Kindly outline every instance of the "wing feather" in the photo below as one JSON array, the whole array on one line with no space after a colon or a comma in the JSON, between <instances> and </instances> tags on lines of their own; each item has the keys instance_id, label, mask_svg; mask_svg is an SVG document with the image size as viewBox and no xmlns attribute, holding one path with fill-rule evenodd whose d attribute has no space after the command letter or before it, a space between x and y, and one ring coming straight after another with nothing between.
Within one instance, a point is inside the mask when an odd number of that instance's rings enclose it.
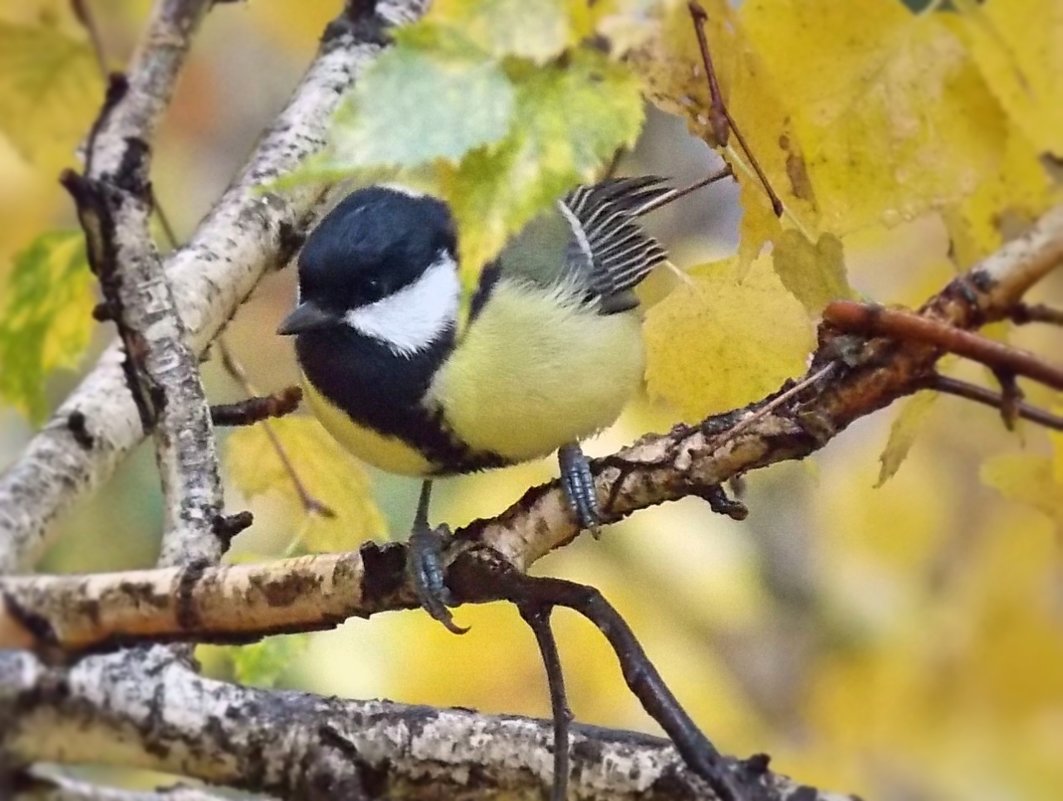
<instances>
[{"instance_id":1,"label":"wing feather","mask_svg":"<svg viewBox=\"0 0 1063 801\"><path fill-rule=\"evenodd\" d=\"M644 231L638 220L638 216L650 208L659 207L664 199L675 191L659 176L610 179L594 185L577 187L557 204L572 231L569 262L571 267L586 272L585 279L594 294L606 299L626 293L643 280L655 266L668 258L665 249L650 235Z\"/></svg>"}]
</instances>

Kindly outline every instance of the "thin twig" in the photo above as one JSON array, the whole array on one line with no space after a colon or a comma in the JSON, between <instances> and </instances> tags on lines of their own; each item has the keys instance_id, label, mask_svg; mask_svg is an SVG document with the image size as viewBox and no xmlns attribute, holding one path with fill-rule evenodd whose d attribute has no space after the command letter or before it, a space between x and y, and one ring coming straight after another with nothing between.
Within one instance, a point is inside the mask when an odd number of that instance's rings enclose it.
<instances>
[{"instance_id":1,"label":"thin twig","mask_svg":"<svg viewBox=\"0 0 1063 801\"><path fill-rule=\"evenodd\" d=\"M91 10L88 0L71 0L71 8L77 20L85 29L92 47L100 75L107 82L109 74L105 52L100 33Z\"/></svg>"},{"instance_id":2,"label":"thin twig","mask_svg":"<svg viewBox=\"0 0 1063 801\"><path fill-rule=\"evenodd\" d=\"M836 368L836 362L830 362L817 371L798 382L763 405L758 407L751 413L726 430L722 442L713 446L718 447L731 440L745 429L777 408L807 388L828 377Z\"/></svg>"},{"instance_id":3,"label":"thin twig","mask_svg":"<svg viewBox=\"0 0 1063 801\"><path fill-rule=\"evenodd\" d=\"M649 201L638 208L635 213L640 216L649 213L673 202L699 189L712 184L727 177L734 177L734 172L730 164L726 163L721 169L686 186L675 189L666 194Z\"/></svg>"},{"instance_id":4,"label":"thin twig","mask_svg":"<svg viewBox=\"0 0 1063 801\"><path fill-rule=\"evenodd\" d=\"M783 203L774 190L759 163L730 113L722 96L717 77L712 61L704 26L708 19L707 13L697 0L690 0L688 7L698 41L710 95L710 106L709 115L714 137L720 147L727 147L727 129L733 132L769 198L773 211L778 218L784 211Z\"/></svg>"},{"instance_id":5,"label":"thin twig","mask_svg":"<svg viewBox=\"0 0 1063 801\"><path fill-rule=\"evenodd\" d=\"M1005 400L1002 394L964 381L938 374L934 374L925 384L927 389L964 398L999 410L1003 409ZM1024 402L1019 402L1016 408L1017 416L1050 428L1063 431L1063 418L1040 408Z\"/></svg>"},{"instance_id":6,"label":"thin twig","mask_svg":"<svg viewBox=\"0 0 1063 801\"><path fill-rule=\"evenodd\" d=\"M263 396L253 396L232 404L215 404L210 407L212 422L217 426L245 426L261 423L272 417L283 417L295 411L302 399L302 389L296 386L289 386L280 391Z\"/></svg>"},{"instance_id":7,"label":"thin twig","mask_svg":"<svg viewBox=\"0 0 1063 801\"><path fill-rule=\"evenodd\" d=\"M320 515L327 518L336 518L336 512L329 506L314 496L300 477L296 468L274 428L266 420L262 420L261 425L285 472L291 481L305 513ZM221 358L221 364L226 371L241 387L247 395L253 398L259 395L257 388L250 380L243 366L236 358L224 337L219 337L216 341Z\"/></svg>"},{"instance_id":8,"label":"thin twig","mask_svg":"<svg viewBox=\"0 0 1063 801\"><path fill-rule=\"evenodd\" d=\"M1030 304L1020 303L1011 311L1010 319L1017 324L1026 324L1036 322L1047 323L1052 325L1063 326L1063 309L1054 308L1044 304Z\"/></svg>"},{"instance_id":9,"label":"thin twig","mask_svg":"<svg viewBox=\"0 0 1063 801\"><path fill-rule=\"evenodd\" d=\"M922 342L982 363L994 370L1028 377L1057 390L1063 390L1063 370L1042 360L1034 354L1004 344L913 312L850 301L833 301L824 309L823 319L840 330L864 335L885 336L900 340Z\"/></svg>"},{"instance_id":10,"label":"thin twig","mask_svg":"<svg viewBox=\"0 0 1063 801\"><path fill-rule=\"evenodd\" d=\"M528 576L516 570L491 550L483 549L456 559L448 572L448 584L460 599L478 602L503 599L519 606L560 606L572 609L593 622L606 638L618 660L626 683L646 711L665 731L690 769L706 780L722 801L738 801L746 797L735 775L729 770L725 759L695 723L670 690L626 622L596 588L560 579Z\"/></svg>"},{"instance_id":11,"label":"thin twig","mask_svg":"<svg viewBox=\"0 0 1063 801\"><path fill-rule=\"evenodd\" d=\"M552 606L537 604L518 605L518 610L535 635L546 673L551 702L554 742L554 778L552 788L552 801L566 801L569 778L569 731L573 716L568 704L562 668L555 638L550 625Z\"/></svg>"},{"instance_id":12,"label":"thin twig","mask_svg":"<svg viewBox=\"0 0 1063 801\"><path fill-rule=\"evenodd\" d=\"M150 192L155 215L158 220L164 236L171 250L177 248L179 244L175 231L170 222L168 214L165 212L158 199L154 186L152 186Z\"/></svg>"}]
</instances>

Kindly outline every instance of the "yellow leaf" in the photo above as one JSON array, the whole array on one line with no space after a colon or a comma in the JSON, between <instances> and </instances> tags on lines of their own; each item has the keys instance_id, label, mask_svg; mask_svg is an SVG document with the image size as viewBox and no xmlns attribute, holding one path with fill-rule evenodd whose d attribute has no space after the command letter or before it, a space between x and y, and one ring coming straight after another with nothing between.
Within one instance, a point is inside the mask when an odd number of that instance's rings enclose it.
<instances>
[{"instance_id":1,"label":"yellow leaf","mask_svg":"<svg viewBox=\"0 0 1063 801\"><path fill-rule=\"evenodd\" d=\"M980 475L983 482L999 491L1005 498L1032 506L1052 519L1058 529L1063 533L1063 485L1055 480L1053 460L1049 457L1033 454L1020 453L999 455L989 458L982 464Z\"/></svg>"},{"instance_id":2,"label":"yellow leaf","mask_svg":"<svg viewBox=\"0 0 1063 801\"><path fill-rule=\"evenodd\" d=\"M1022 132L1012 125L1008 135L1000 167L985 178L971 195L947 210L943 216L949 231L953 261L959 269L966 269L996 250L1045 210L1052 201L1049 178L1042 166L1038 150Z\"/></svg>"},{"instance_id":3,"label":"yellow leaf","mask_svg":"<svg viewBox=\"0 0 1063 801\"><path fill-rule=\"evenodd\" d=\"M1049 437L1053 451L1053 474L1055 483L1063 487L1063 432L1055 431L1049 431ZM1054 409L1056 414L1063 412L1063 406Z\"/></svg>"},{"instance_id":4,"label":"yellow leaf","mask_svg":"<svg viewBox=\"0 0 1063 801\"><path fill-rule=\"evenodd\" d=\"M782 232L781 222L775 215L761 185L753 180L747 178L740 181L739 200L743 210L739 231L738 258L738 278L744 278L754 261L762 252L766 244L776 239Z\"/></svg>"},{"instance_id":5,"label":"yellow leaf","mask_svg":"<svg viewBox=\"0 0 1063 801\"><path fill-rule=\"evenodd\" d=\"M676 405L688 420L699 419L710 413L740 407L778 388L783 381L800 373L814 342L810 320L797 300L786 290L770 266L770 258L764 255L754 263L747 278L740 283L735 276L736 258L697 267L690 274L693 286L679 288L648 312L644 328L647 347L647 380L650 393Z\"/></svg>"},{"instance_id":6,"label":"yellow leaf","mask_svg":"<svg viewBox=\"0 0 1063 801\"><path fill-rule=\"evenodd\" d=\"M847 281L842 244L840 240L831 234L822 234L816 243L812 243L799 231L791 229L782 232L775 242L773 253L773 267L784 285L804 306L811 316L817 316L831 300L852 298L854 294Z\"/></svg>"},{"instance_id":7,"label":"yellow leaf","mask_svg":"<svg viewBox=\"0 0 1063 801\"><path fill-rule=\"evenodd\" d=\"M997 105L961 40L937 14L913 15L901 3L884 0L748 0L739 11L749 42L771 64L767 78L787 104L824 227L839 235L881 219L892 224L965 197L999 166L1007 128Z\"/></svg>"},{"instance_id":8,"label":"yellow leaf","mask_svg":"<svg viewBox=\"0 0 1063 801\"><path fill-rule=\"evenodd\" d=\"M894 419L886 446L879 458L881 468L875 488L881 487L894 476L907 456L916 438L921 430L926 417L938 395L933 392L921 392L906 401L898 416Z\"/></svg>"},{"instance_id":9,"label":"yellow leaf","mask_svg":"<svg viewBox=\"0 0 1063 801\"><path fill-rule=\"evenodd\" d=\"M367 539L385 534L385 523L372 497L370 482L362 465L349 454L311 417L288 417L268 422L308 492L336 513L333 518L314 513L303 528L302 543L310 551L331 551L350 549ZM291 479L270 441L265 427L261 424L236 430L228 439L225 452L228 475L240 491L249 497L269 493L281 497L290 509L294 525L302 512L302 503Z\"/></svg>"},{"instance_id":10,"label":"yellow leaf","mask_svg":"<svg viewBox=\"0 0 1063 801\"><path fill-rule=\"evenodd\" d=\"M973 0L961 0L956 3L965 23L964 32L974 59L989 86L1003 107L1037 149L1063 155L1063 7L1059 0L989 0L981 4Z\"/></svg>"},{"instance_id":11,"label":"yellow leaf","mask_svg":"<svg viewBox=\"0 0 1063 801\"><path fill-rule=\"evenodd\" d=\"M76 145L87 132L102 99L102 84L91 49L87 43L72 39L52 27L26 27L0 22L0 130L24 157L43 169L53 172L74 162Z\"/></svg>"},{"instance_id":12,"label":"yellow leaf","mask_svg":"<svg viewBox=\"0 0 1063 801\"><path fill-rule=\"evenodd\" d=\"M786 208L786 215L806 230L813 231L818 225L815 199L805 160L790 121L791 111L777 93L760 54L747 37L742 22L728 0L708 0L703 3L708 14L706 32L710 53L731 116L744 135L751 151ZM646 81L646 95L661 108L686 118L693 133L713 145L717 144L710 122L710 98L695 30L686 3L671 5L658 34L637 48L629 58ZM744 210L740 231L739 270L742 275L764 247L782 230L764 191L733 136L722 154L734 167L741 186L740 201Z\"/></svg>"}]
</instances>

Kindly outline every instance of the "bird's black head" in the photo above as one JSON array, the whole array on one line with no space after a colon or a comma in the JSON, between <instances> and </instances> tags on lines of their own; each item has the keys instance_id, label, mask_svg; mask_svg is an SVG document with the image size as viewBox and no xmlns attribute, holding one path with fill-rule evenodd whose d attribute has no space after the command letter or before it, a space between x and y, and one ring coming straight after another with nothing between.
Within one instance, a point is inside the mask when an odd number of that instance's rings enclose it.
<instances>
[{"instance_id":1,"label":"bird's black head","mask_svg":"<svg viewBox=\"0 0 1063 801\"><path fill-rule=\"evenodd\" d=\"M281 333L294 333L325 324L326 317L339 321L347 310L360 308L393 294L412 283L445 252L453 258L456 251L456 237L453 222L446 205L438 199L388 187L374 186L354 191L328 213L308 237L298 259L301 308L313 308L326 314L318 315L316 324L309 320L293 320L299 309L282 324Z\"/></svg>"}]
</instances>

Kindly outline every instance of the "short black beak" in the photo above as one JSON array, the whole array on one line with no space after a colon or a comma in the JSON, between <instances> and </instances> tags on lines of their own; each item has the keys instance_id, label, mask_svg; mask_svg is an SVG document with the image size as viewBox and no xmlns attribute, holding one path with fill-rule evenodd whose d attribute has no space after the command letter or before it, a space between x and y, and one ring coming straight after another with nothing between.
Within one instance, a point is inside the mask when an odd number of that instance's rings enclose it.
<instances>
[{"instance_id":1,"label":"short black beak","mask_svg":"<svg viewBox=\"0 0 1063 801\"><path fill-rule=\"evenodd\" d=\"M341 321L335 316L313 303L308 301L299 305L282 321L277 330L279 335L293 335L316 329L326 328L337 324Z\"/></svg>"}]
</instances>

